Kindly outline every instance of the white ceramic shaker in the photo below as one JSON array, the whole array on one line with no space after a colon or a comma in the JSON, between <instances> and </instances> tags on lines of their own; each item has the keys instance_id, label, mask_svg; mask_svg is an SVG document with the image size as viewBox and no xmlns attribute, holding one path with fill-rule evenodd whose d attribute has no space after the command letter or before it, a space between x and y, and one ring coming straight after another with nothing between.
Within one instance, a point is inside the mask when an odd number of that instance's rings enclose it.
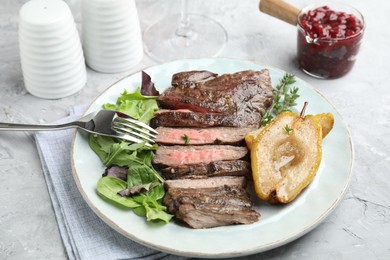
<instances>
[{"instance_id":1,"label":"white ceramic shaker","mask_svg":"<svg viewBox=\"0 0 390 260\"><path fill-rule=\"evenodd\" d=\"M25 87L31 94L41 98L52 99L62 98L73 94L82 89L87 80L85 63L81 44L77 29L70 9L66 3L61 0L31 0L23 5L19 13L19 44L21 63Z\"/></svg>"},{"instance_id":2,"label":"white ceramic shaker","mask_svg":"<svg viewBox=\"0 0 390 260\"><path fill-rule=\"evenodd\" d=\"M126 71L131 69L141 61L143 57L143 52L142 39L137 9L134 0L82 0L82 41L86 62L89 67L97 71L105 73L114 73Z\"/></svg>"}]
</instances>

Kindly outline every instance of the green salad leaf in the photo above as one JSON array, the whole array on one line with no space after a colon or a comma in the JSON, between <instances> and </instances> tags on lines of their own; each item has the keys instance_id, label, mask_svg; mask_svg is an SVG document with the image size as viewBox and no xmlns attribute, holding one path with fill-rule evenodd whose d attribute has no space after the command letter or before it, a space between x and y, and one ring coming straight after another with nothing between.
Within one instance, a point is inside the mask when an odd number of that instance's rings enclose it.
<instances>
[{"instance_id":1,"label":"green salad leaf","mask_svg":"<svg viewBox=\"0 0 390 260\"><path fill-rule=\"evenodd\" d=\"M126 89L117 100L116 104L107 103L103 105L103 109L113 110L121 112L134 118L139 120L144 123L149 124L151 119L154 117L154 113L158 108L155 96L143 96L140 91L139 86L136 91L132 93L128 93Z\"/></svg>"},{"instance_id":2,"label":"green salad leaf","mask_svg":"<svg viewBox=\"0 0 390 260\"><path fill-rule=\"evenodd\" d=\"M155 181L158 181L150 167L147 166L142 164L138 164L140 165L133 165L131 169L131 170L128 171L128 176L127 181L128 187L131 187L144 184L151 183Z\"/></svg>"},{"instance_id":3,"label":"green salad leaf","mask_svg":"<svg viewBox=\"0 0 390 260\"><path fill-rule=\"evenodd\" d=\"M157 150L159 146L155 145L151 147L145 146L145 143L131 143L127 141L122 140L118 140L114 138L105 136L95 135L90 135L89 142L90 146L100 158L104 164L104 165L109 166L113 165L124 166L128 165L130 161L134 161L140 163L148 164L148 166L151 166L151 159L153 155L153 151Z\"/></svg>"},{"instance_id":4,"label":"green salad leaf","mask_svg":"<svg viewBox=\"0 0 390 260\"><path fill-rule=\"evenodd\" d=\"M99 179L97 185L97 190L98 194L104 197L110 201L121 205L127 208L136 208L141 206L141 204L130 198L119 195L118 192L119 192L127 188L127 183L121 179L109 176L106 176Z\"/></svg>"},{"instance_id":5,"label":"green salad leaf","mask_svg":"<svg viewBox=\"0 0 390 260\"><path fill-rule=\"evenodd\" d=\"M134 143L109 137L97 135L90 135L89 140L89 144L91 148L99 157L106 167L115 165L128 168L127 181L122 180L111 176L106 176L99 179L97 185L97 193L106 200L123 207L132 209L136 215L145 217L149 221L154 221L168 223L174 215L167 213L167 208L161 203L166 191L163 186L164 180L152 165L153 152L159 148L156 144L151 147L145 146L145 143ZM158 108L155 96L143 96L140 91L139 87L135 92L130 93L125 90L120 96L115 104L105 103L102 108L106 109L115 110L130 116L148 124L153 117L154 113Z\"/></svg>"}]
</instances>

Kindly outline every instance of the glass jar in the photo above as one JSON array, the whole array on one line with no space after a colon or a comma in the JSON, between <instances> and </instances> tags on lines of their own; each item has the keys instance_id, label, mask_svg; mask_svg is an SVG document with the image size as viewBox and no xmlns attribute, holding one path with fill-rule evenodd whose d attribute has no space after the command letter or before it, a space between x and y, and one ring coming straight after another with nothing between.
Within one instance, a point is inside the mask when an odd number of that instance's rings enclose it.
<instances>
[{"instance_id":1,"label":"glass jar","mask_svg":"<svg viewBox=\"0 0 390 260\"><path fill-rule=\"evenodd\" d=\"M348 73L352 68L355 62L363 37L365 26L363 16L355 9L347 5L334 3L326 3L322 4L316 4L310 5L300 11L298 18L298 40L297 53L299 66L303 71L312 76L325 79L333 79L341 77Z\"/></svg>"}]
</instances>

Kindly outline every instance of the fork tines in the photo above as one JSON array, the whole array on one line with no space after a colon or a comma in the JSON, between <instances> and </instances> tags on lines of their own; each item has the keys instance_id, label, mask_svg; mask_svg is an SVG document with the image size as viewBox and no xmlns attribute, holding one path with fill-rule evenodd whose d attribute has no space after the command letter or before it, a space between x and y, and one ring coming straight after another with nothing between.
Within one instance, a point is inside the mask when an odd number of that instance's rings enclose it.
<instances>
[{"instance_id":1,"label":"fork tines","mask_svg":"<svg viewBox=\"0 0 390 260\"><path fill-rule=\"evenodd\" d=\"M150 144L154 144L156 142L152 139L156 138L157 131L152 128L146 124L139 121L135 119L127 117L120 117L118 116L113 120L112 129L122 134L129 136L128 140L139 143L145 141Z\"/></svg>"}]
</instances>

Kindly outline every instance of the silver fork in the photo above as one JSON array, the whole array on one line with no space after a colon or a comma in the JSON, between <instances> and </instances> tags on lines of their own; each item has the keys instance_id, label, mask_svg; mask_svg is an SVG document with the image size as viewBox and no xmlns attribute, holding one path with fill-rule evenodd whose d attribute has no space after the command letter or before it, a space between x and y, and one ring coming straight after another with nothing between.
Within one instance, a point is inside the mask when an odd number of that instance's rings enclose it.
<instances>
[{"instance_id":1,"label":"silver fork","mask_svg":"<svg viewBox=\"0 0 390 260\"><path fill-rule=\"evenodd\" d=\"M121 139L137 143L145 142L148 147L155 143L154 139L158 132L146 124L130 117L123 116L119 116L116 111L108 110L100 110L91 113L79 119L79 120L67 123L55 125L42 125L26 124L4 123L0 122L0 130L11 131L19 130L20 131L45 131L72 128L76 127L84 130L90 133L94 134L107 136Z\"/></svg>"}]
</instances>

